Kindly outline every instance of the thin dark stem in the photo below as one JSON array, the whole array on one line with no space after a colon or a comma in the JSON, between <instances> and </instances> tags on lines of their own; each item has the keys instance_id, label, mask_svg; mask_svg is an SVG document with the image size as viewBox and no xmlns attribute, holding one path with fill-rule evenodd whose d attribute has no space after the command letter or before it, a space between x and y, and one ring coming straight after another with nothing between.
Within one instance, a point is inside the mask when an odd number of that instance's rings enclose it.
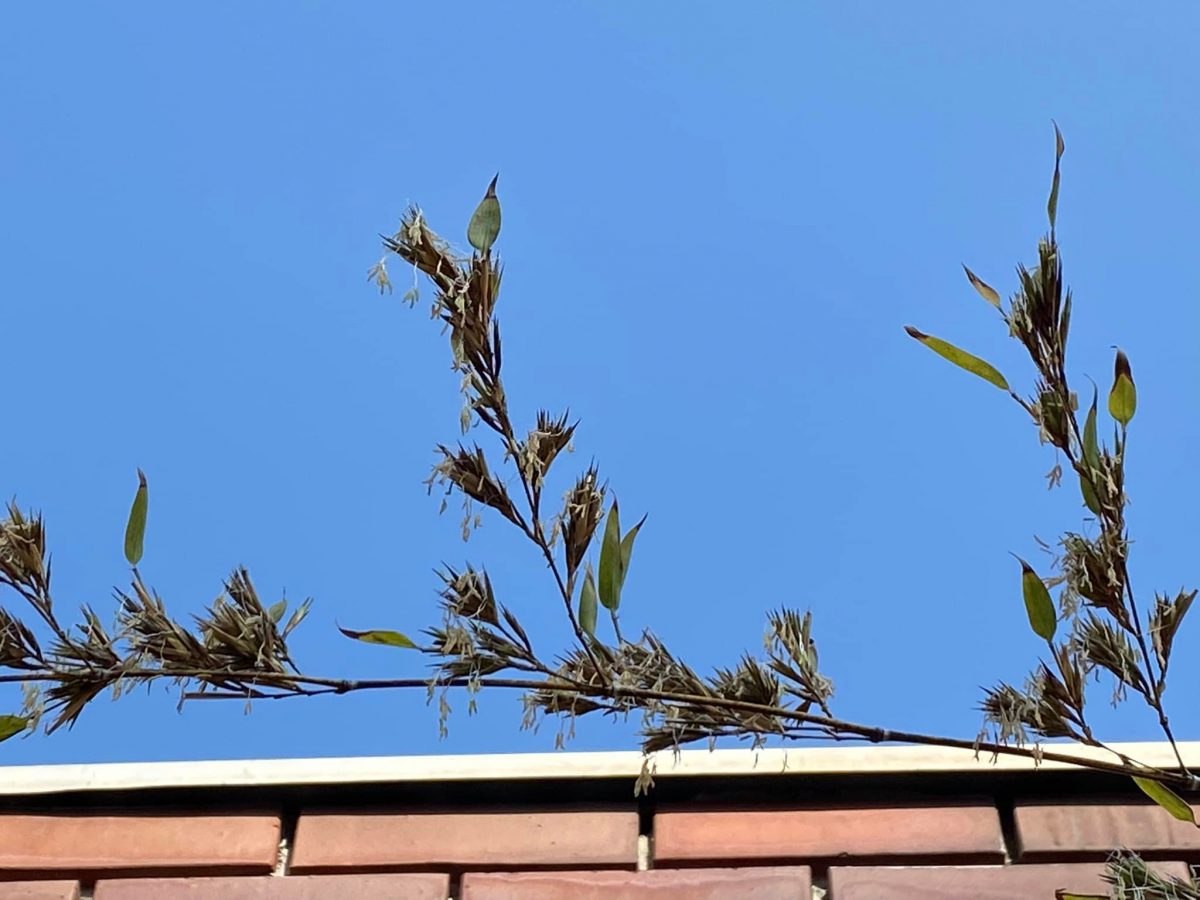
<instances>
[{"instance_id":1,"label":"thin dark stem","mask_svg":"<svg viewBox=\"0 0 1200 900\"><path fill-rule=\"evenodd\" d=\"M1158 717L1160 726L1173 751L1182 773L1188 780L1190 786L1194 786L1197 780L1186 765L1169 724L1162 698L1162 671L1156 678L1154 664L1146 638L1141 616L1133 591L1126 560L1122 557L1120 575L1128 601L1131 621L1131 632L1141 653L1146 669L1147 690L1142 692ZM1075 455L1069 441L1068 446L1061 448L1074 471L1082 478L1087 479L1096 497L1104 496L1091 467ZM1119 508L1114 515L1100 516L1102 530L1110 530L1119 534L1124 528ZM1064 369L1060 363L1056 372L1068 409L1070 396ZM1067 416L1075 442L1082 448L1083 442L1076 416L1072 413ZM1127 430L1123 425L1116 449L1123 463L1127 437ZM1013 391L1009 394L1032 416L1033 411L1029 404ZM1112 502L1120 504L1122 498L1116 497ZM1105 745L1093 739L1095 747Z\"/></svg>"},{"instance_id":2,"label":"thin dark stem","mask_svg":"<svg viewBox=\"0 0 1200 900\"><path fill-rule=\"evenodd\" d=\"M342 694L359 691L471 686L573 694L617 700L628 698L682 706L730 710L793 722L825 730L831 739L860 739L873 743L903 743L942 747L1056 762L1117 775L1147 777L1183 787L1192 787L1192 776L1133 762L1114 763L1076 756L1039 747L1024 747L985 741L976 741L865 725L796 710L727 698L629 687L613 688L558 679L534 680L525 679L452 677L437 679L338 679L307 676L268 676L254 672L216 672L189 669L166 673L156 670L133 670L123 673L127 679L147 680L165 677L212 677L258 683L261 687L275 687L278 693L264 696L264 700L327 694ZM246 699L241 692L188 692L184 699ZM745 730L745 734L787 735L787 727L759 731ZM36 680L31 676L8 676L2 680Z\"/></svg>"},{"instance_id":3,"label":"thin dark stem","mask_svg":"<svg viewBox=\"0 0 1200 900\"><path fill-rule=\"evenodd\" d=\"M497 423L500 427L501 437L505 440L509 454L512 458L530 510L531 526L527 525L522 530L540 549L554 578L563 602L565 611L577 641L585 652L593 668L604 685L608 683L607 675L593 652L574 611L572 600L572 591L562 576L552 550L542 528L540 512L540 493L535 487L521 463L520 450L507 408L507 395L501 387L501 396L505 399L497 411ZM501 384L498 373L495 382Z\"/></svg>"}]
</instances>

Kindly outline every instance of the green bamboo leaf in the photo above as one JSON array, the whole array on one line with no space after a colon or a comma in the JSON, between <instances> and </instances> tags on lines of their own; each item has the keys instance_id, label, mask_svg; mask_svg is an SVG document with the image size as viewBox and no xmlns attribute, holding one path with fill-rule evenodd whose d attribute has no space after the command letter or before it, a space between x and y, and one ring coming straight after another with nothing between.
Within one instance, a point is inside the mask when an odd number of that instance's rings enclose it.
<instances>
[{"instance_id":1,"label":"green bamboo leaf","mask_svg":"<svg viewBox=\"0 0 1200 900\"><path fill-rule=\"evenodd\" d=\"M602 541L599 568L599 599L602 605L609 610L615 612L619 607L622 582L621 565L621 535L618 505L614 499L609 513Z\"/></svg>"},{"instance_id":2,"label":"green bamboo leaf","mask_svg":"<svg viewBox=\"0 0 1200 900\"><path fill-rule=\"evenodd\" d=\"M1082 894L1068 891L1064 889L1058 889L1055 894L1055 900L1111 900L1110 894Z\"/></svg>"},{"instance_id":3,"label":"green bamboo leaf","mask_svg":"<svg viewBox=\"0 0 1200 900\"><path fill-rule=\"evenodd\" d=\"M148 495L147 480L140 467L137 471L139 483L129 515L125 537L124 550L126 558L131 566L136 566L142 558L148 507Z\"/></svg>"},{"instance_id":4,"label":"green bamboo leaf","mask_svg":"<svg viewBox=\"0 0 1200 900\"><path fill-rule=\"evenodd\" d=\"M1001 298L997 291L985 282L980 279L974 274L970 268L963 264L963 268L971 284L984 300L997 308L1001 308Z\"/></svg>"},{"instance_id":5,"label":"green bamboo leaf","mask_svg":"<svg viewBox=\"0 0 1200 900\"><path fill-rule=\"evenodd\" d=\"M1059 341L1064 348L1068 342L1070 323L1072 311L1073 301L1071 292L1068 290L1064 299L1059 325Z\"/></svg>"},{"instance_id":6,"label":"green bamboo leaf","mask_svg":"<svg viewBox=\"0 0 1200 900\"><path fill-rule=\"evenodd\" d=\"M291 632L302 622L307 615L312 605L312 598L306 598L295 610L282 630L281 634L286 639Z\"/></svg>"},{"instance_id":7,"label":"green bamboo leaf","mask_svg":"<svg viewBox=\"0 0 1200 900\"><path fill-rule=\"evenodd\" d=\"M18 734L27 728L29 723L28 718L15 715L0 715L0 741L6 740Z\"/></svg>"},{"instance_id":8,"label":"green bamboo leaf","mask_svg":"<svg viewBox=\"0 0 1200 900\"><path fill-rule=\"evenodd\" d=\"M1137 401L1135 385L1133 381L1129 362L1124 352L1118 349L1116 356L1114 371L1114 383L1109 395L1108 404L1110 415L1123 426L1127 426L1135 414Z\"/></svg>"},{"instance_id":9,"label":"green bamboo leaf","mask_svg":"<svg viewBox=\"0 0 1200 900\"><path fill-rule=\"evenodd\" d=\"M1094 388L1093 400L1086 418L1083 433L1083 458L1085 467L1093 473L1092 477L1098 477L1100 465L1099 447L1097 435L1097 421L1098 389ZM1101 510L1099 500L1089 478L1080 475L1080 483L1082 495L1086 506L1094 515L1101 515Z\"/></svg>"},{"instance_id":10,"label":"green bamboo leaf","mask_svg":"<svg viewBox=\"0 0 1200 900\"><path fill-rule=\"evenodd\" d=\"M344 635L350 638L367 643L390 646L408 649L419 649L418 645L405 635L397 631L383 630L353 631L338 626L338 630Z\"/></svg>"},{"instance_id":11,"label":"green bamboo leaf","mask_svg":"<svg viewBox=\"0 0 1200 900\"><path fill-rule=\"evenodd\" d=\"M646 520L646 514L638 523L626 533L621 542L620 549L621 570L620 575L620 583L623 588L628 573L634 542L639 531Z\"/></svg>"},{"instance_id":12,"label":"green bamboo leaf","mask_svg":"<svg viewBox=\"0 0 1200 900\"><path fill-rule=\"evenodd\" d=\"M911 326L904 326L907 333L949 361L989 382L1002 390L1009 391L1009 386L1004 376L987 362L954 346L945 341L922 332Z\"/></svg>"},{"instance_id":13,"label":"green bamboo leaf","mask_svg":"<svg viewBox=\"0 0 1200 900\"><path fill-rule=\"evenodd\" d=\"M597 592L590 563L586 570L581 590L579 603L578 618L580 626L588 636L594 638L597 619Z\"/></svg>"},{"instance_id":14,"label":"green bamboo leaf","mask_svg":"<svg viewBox=\"0 0 1200 900\"><path fill-rule=\"evenodd\" d=\"M487 253L497 238L501 228L501 208L496 192L498 173L490 183L486 193L473 214L468 226L468 239L472 246L481 253Z\"/></svg>"},{"instance_id":15,"label":"green bamboo leaf","mask_svg":"<svg viewBox=\"0 0 1200 900\"><path fill-rule=\"evenodd\" d=\"M1017 557L1022 567L1022 587L1024 600L1031 627L1038 636L1048 641L1052 641L1056 628L1056 615L1053 602L1043 581L1032 568L1021 558Z\"/></svg>"},{"instance_id":16,"label":"green bamboo leaf","mask_svg":"<svg viewBox=\"0 0 1200 900\"><path fill-rule=\"evenodd\" d=\"M1086 507L1095 515L1101 515L1101 505L1093 487L1090 481L1081 476L1080 483L1081 493Z\"/></svg>"},{"instance_id":17,"label":"green bamboo leaf","mask_svg":"<svg viewBox=\"0 0 1200 900\"><path fill-rule=\"evenodd\" d=\"M1050 195L1048 200L1047 209L1049 221L1052 231L1055 227L1060 183L1060 161L1065 149L1065 144L1061 133L1056 123L1054 123L1056 146L1055 165Z\"/></svg>"},{"instance_id":18,"label":"green bamboo leaf","mask_svg":"<svg viewBox=\"0 0 1200 900\"><path fill-rule=\"evenodd\" d=\"M1151 799L1175 818L1192 824L1197 825L1194 813L1190 805L1170 788L1154 780L1136 776L1131 776L1136 785Z\"/></svg>"},{"instance_id":19,"label":"green bamboo leaf","mask_svg":"<svg viewBox=\"0 0 1200 900\"><path fill-rule=\"evenodd\" d=\"M1088 466L1098 470L1100 466L1100 459L1097 432L1097 420L1098 390L1094 385L1093 399L1085 423L1083 434L1083 449L1084 459Z\"/></svg>"},{"instance_id":20,"label":"green bamboo leaf","mask_svg":"<svg viewBox=\"0 0 1200 900\"><path fill-rule=\"evenodd\" d=\"M272 605L268 610L268 615L272 622L278 623L286 612L288 605L286 599L282 599Z\"/></svg>"}]
</instances>

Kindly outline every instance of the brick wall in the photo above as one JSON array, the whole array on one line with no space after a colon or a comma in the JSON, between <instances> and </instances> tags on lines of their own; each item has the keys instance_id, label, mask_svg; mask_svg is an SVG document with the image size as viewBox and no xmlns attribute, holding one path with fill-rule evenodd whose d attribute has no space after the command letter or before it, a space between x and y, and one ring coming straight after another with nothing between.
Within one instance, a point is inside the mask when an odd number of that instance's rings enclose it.
<instances>
[{"instance_id":1,"label":"brick wall","mask_svg":"<svg viewBox=\"0 0 1200 900\"><path fill-rule=\"evenodd\" d=\"M1052 898L1057 887L1102 893L1101 864L1114 846L1143 851L1166 871L1184 876L1188 863L1200 861L1200 830L1175 822L1154 806L1124 802L986 801L844 806L829 803L788 808L676 801L642 806L630 803L434 808L268 808L227 812L171 810L67 810L0 813L0 900L226 900L306 900L386 898L397 900L581 900L585 898L696 898L700 900L810 900L815 884L831 900L1015 900Z\"/></svg>"}]
</instances>

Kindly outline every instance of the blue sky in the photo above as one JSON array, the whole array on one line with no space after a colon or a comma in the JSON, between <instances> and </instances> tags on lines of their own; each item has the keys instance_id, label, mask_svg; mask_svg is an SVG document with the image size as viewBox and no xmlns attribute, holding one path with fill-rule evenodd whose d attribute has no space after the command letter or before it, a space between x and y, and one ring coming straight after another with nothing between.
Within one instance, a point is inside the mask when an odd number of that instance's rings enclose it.
<instances>
[{"instance_id":1,"label":"blue sky","mask_svg":"<svg viewBox=\"0 0 1200 900\"><path fill-rule=\"evenodd\" d=\"M436 620L435 565L481 563L547 650L568 640L545 571L531 551L493 518L464 546L453 509L441 517L423 485L435 443L457 438L457 385L443 340L424 312L373 292L363 276L409 200L456 241L491 174L502 172L506 387L525 426L538 408L570 408L582 420L570 469L596 458L628 514L649 512L625 591L625 627L649 626L698 668L725 663L760 645L764 610L782 604L811 608L839 714L891 727L975 735L980 684L1023 678L1040 650L1025 620L1012 551L1045 563L1033 541L1082 524L1075 490L1046 491L1042 477L1055 460L1003 394L948 366L904 336L908 322L975 350L1028 391L1029 366L961 274L963 261L1007 295L1044 229L1054 117L1067 137L1058 232L1076 299L1071 375L1108 384L1113 343L1127 349L1141 394L1129 461L1134 576L1142 596L1195 583L1199 259L1194 250L1200 135L1194 109L1196 7L1096 2L981 4L658 3L210 3L186 6L131 2L101 6L12 5L0 30L0 289L7 403L1 489L47 516L59 605L111 607L111 587L127 583L120 543L138 465L150 476L151 511L143 573L181 617L212 601L231 567L246 563L264 596L317 601L293 645L306 669L327 675L421 674L419 658L340 639L333 626L417 629ZM446 740L418 694L262 704L189 704L160 689L94 705L71 731L3 744L4 763L537 750L553 746L553 726L522 734L516 697L486 694L473 718L459 698ZM1154 725L1136 712L1106 714L1107 684L1093 698L1108 737L1154 739ZM575 748L632 747L633 723L581 722ZM1200 739L1200 713L1174 698L1179 736ZM1176 692L1200 675L1196 654L1176 660Z\"/></svg>"}]
</instances>

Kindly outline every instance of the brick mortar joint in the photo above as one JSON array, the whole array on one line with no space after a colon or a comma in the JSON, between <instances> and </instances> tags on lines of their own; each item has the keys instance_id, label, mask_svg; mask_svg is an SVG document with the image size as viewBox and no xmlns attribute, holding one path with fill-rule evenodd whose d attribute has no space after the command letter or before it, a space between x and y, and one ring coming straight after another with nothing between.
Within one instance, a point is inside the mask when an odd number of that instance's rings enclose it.
<instances>
[{"instance_id":1,"label":"brick mortar joint","mask_svg":"<svg viewBox=\"0 0 1200 900\"><path fill-rule=\"evenodd\" d=\"M276 864L271 874L278 877L289 875L295 844L295 840L298 829L300 816L299 811L284 809L280 812L279 823L279 838L277 848Z\"/></svg>"}]
</instances>

